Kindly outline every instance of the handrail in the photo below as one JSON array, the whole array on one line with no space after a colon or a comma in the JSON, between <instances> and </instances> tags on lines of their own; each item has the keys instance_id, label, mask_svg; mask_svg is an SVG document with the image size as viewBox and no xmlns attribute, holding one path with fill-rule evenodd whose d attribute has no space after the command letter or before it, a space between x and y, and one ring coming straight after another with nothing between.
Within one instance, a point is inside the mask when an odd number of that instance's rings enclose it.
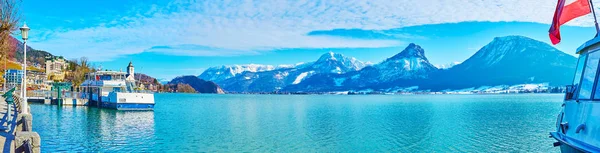
<instances>
[{"instance_id":1,"label":"handrail","mask_svg":"<svg viewBox=\"0 0 600 153\"><path fill-rule=\"evenodd\" d=\"M7 121L8 127L4 130L8 132L12 132L13 140L19 140L26 139L20 144L16 144L16 141L15 144L14 152L21 153L25 152L26 153L32 153L34 149L34 145L39 146L39 141L34 141L39 139L39 135L34 136L27 134L20 135L17 131L18 128L21 128L20 131L26 133L31 133L31 124L30 126L31 118L31 114L20 114L26 109L30 109L27 105L21 108L21 103L25 102L20 95L14 95L15 87L2 95L4 97L7 104ZM14 107L15 112L11 114L11 107ZM35 147L36 152L39 152L39 147ZM10 117L15 114L14 118ZM19 122L11 122L14 120ZM18 116L22 116L19 119Z\"/></svg>"}]
</instances>

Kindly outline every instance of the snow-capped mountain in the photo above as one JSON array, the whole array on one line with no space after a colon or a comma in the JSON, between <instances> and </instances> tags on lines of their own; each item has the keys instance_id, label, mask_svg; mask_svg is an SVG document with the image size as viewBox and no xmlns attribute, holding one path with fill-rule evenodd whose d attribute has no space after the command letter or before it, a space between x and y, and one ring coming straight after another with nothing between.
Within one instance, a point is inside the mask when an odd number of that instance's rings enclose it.
<instances>
[{"instance_id":1,"label":"snow-capped mountain","mask_svg":"<svg viewBox=\"0 0 600 153\"><path fill-rule=\"evenodd\" d=\"M277 68L272 70L262 71L245 71L222 81L218 82L226 91L239 92L268 92L277 91L282 89L289 85L298 84L302 82L306 79L316 74L342 74L359 70L365 67L366 64L354 58L331 52L323 54L317 61L302 64L291 67L281 68Z\"/></svg>"},{"instance_id":2,"label":"snow-capped mountain","mask_svg":"<svg viewBox=\"0 0 600 153\"><path fill-rule=\"evenodd\" d=\"M246 65L234 65L214 67L209 68L206 70L200 75L198 77L205 80L209 81L220 82L227 79L234 77L244 72L258 72L269 71L281 68L290 68L295 66L297 65L281 65L277 66L269 65L251 64L248 64Z\"/></svg>"},{"instance_id":3,"label":"snow-capped mountain","mask_svg":"<svg viewBox=\"0 0 600 153\"><path fill-rule=\"evenodd\" d=\"M285 90L290 91L317 92L342 91L373 91L390 92L408 89L420 91L437 91L476 88L487 86L512 85L548 82L550 86L561 86L567 84L571 79L577 59L545 43L522 36L497 37L467 60L451 68L445 69L439 69L431 64L424 55L424 51L419 45L411 44L400 53L378 64L366 67L358 71L341 74L318 74L306 79L300 84L288 86Z\"/></svg>"},{"instance_id":4,"label":"snow-capped mountain","mask_svg":"<svg viewBox=\"0 0 600 153\"><path fill-rule=\"evenodd\" d=\"M568 84L572 80L572 76L575 68L576 58L561 51L560 51L546 43L522 36L508 36L494 38L491 42L482 48L472 56L460 64L453 67L445 71L435 74L427 88L431 88L435 90L454 89L459 89L484 86L509 85L532 83L547 82L552 86L562 86Z\"/></svg>"},{"instance_id":5,"label":"snow-capped mountain","mask_svg":"<svg viewBox=\"0 0 600 153\"><path fill-rule=\"evenodd\" d=\"M366 65L365 63L360 61L353 57L345 57L344 55L331 52L324 54L311 66L312 68L313 69L323 73L335 73L339 74L348 72L352 71L356 71L361 69L365 67Z\"/></svg>"},{"instance_id":6,"label":"snow-capped mountain","mask_svg":"<svg viewBox=\"0 0 600 153\"><path fill-rule=\"evenodd\" d=\"M417 45L411 42L404 50L380 63L370 66L365 67L359 71L350 72L338 75L330 74L321 74L311 77L302 83L301 84L289 86L286 90L291 91L328 91L345 90L358 89L373 86L384 86L394 84L401 84L404 86L409 86L419 82L413 80L418 80L427 79L431 73L438 71L438 68L432 65L425 56L424 49Z\"/></svg>"}]
</instances>

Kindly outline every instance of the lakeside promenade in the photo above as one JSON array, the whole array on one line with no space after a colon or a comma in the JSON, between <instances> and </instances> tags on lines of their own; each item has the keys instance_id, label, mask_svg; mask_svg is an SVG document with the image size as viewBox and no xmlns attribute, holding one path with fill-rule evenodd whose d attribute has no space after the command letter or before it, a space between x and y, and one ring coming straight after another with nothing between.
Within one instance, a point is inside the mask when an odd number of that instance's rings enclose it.
<instances>
[{"instance_id":1,"label":"lakeside promenade","mask_svg":"<svg viewBox=\"0 0 600 153\"><path fill-rule=\"evenodd\" d=\"M22 98L17 95L13 95L13 90L12 90L0 96L0 146L1 152L8 153L15 153L28 152L37 153L41 152L40 149L41 141L40 137L38 133L32 131L32 115L29 113L22 113L24 109L29 109L29 107L25 108L21 108L20 102L22 102Z\"/></svg>"}]
</instances>

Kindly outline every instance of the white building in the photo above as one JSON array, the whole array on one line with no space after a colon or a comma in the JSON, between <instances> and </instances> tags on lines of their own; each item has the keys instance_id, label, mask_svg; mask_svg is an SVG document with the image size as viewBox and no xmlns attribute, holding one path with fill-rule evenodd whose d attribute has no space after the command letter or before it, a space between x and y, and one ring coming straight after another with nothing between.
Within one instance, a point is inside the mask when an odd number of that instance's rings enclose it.
<instances>
[{"instance_id":1,"label":"white building","mask_svg":"<svg viewBox=\"0 0 600 153\"><path fill-rule=\"evenodd\" d=\"M53 57L46 57L45 66L46 73L45 73L49 78L50 80L54 80L59 81L63 80L65 76L65 72L64 71L67 67L67 63L65 59L61 56L55 56Z\"/></svg>"}]
</instances>

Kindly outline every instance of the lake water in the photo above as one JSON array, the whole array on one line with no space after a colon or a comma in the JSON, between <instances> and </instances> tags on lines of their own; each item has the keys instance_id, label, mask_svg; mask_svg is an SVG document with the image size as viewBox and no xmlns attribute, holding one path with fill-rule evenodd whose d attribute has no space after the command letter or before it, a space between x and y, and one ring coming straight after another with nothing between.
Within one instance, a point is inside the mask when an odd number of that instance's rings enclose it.
<instances>
[{"instance_id":1,"label":"lake water","mask_svg":"<svg viewBox=\"0 0 600 153\"><path fill-rule=\"evenodd\" d=\"M156 105L154 111L134 112L81 107L58 107L54 105L30 104L33 115L33 130L39 133L42 139L42 151L47 152L68 151L87 152L233 152L419 152L558 152L558 148L552 147L553 139L549 138L549 132L554 131L556 115L559 111L563 94L472 95L264 95L212 95L190 94L155 94Z\"/></svg>"}]
</instances>

